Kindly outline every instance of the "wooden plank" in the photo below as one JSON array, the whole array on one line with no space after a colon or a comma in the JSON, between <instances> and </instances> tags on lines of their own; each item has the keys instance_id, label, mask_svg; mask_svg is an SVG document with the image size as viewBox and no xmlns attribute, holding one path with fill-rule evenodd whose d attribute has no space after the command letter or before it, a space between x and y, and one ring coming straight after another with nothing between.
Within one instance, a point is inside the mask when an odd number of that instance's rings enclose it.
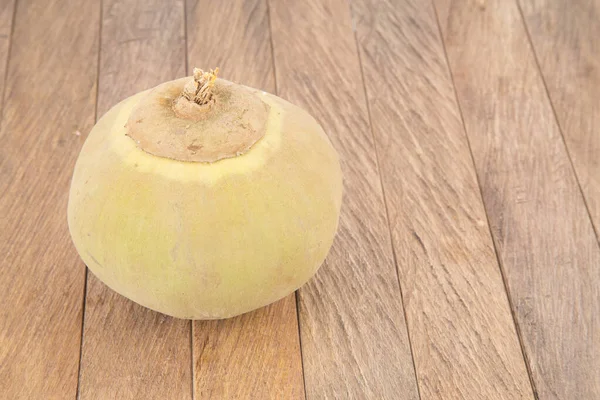
<instances>
[{"instance_id":1,"label":"wooden plank","mask_svg":"<svg viewBox=\"0 0 600 400\"><path fill-rule=\"evenodd\" d=\"M92 274L88 273L80 380L80 399L142 399L191 398L191 365L190 322L171 318L138 305L114 292ZM102 36L99 73L98 118L121 100L137 92L185 75L184 4L182 0L167 2L160 0L103 0Z\"/></svg>"},{"instance_id":2,"label":"wooden plank","mask_svg":"<svg viewBox=\"0 0 600 400\"><path fill-rule=\"evenodd\" d=\"M186 0L188 55L189 70L195 67L207 69L219 66L222 78L273 93L276 91L267 5L267 0L236 0L225 2L218 2L207 0Z\"/></svg>"},{"instance_id":3,"label":"wooden plank","mask_svg":"<svg viewBox=\"0 0 600 400\"><path fill-rule=\"evenodd\" d=\"M72 170L85 135L78 136L75 132L88 132L94 121L96 90L96 65L98 48L100 7L95 1L50 0L45 2L20 0L17 8L6 84L3 122L0 137L0 276L0 391L6 399L71 399L76 396L80 346L85 270L70 240L66 218L68 191Z\"/></svg>"},{"instance_id":4,"label":"wooden plank","mask_svg":"<svg viewBox=\"0 0 600 400\"><path fill-rule=\"evenodd\" d=\"M199 321L194 323L194 345L195 398L258 399L304 399L303 380L295 297L293 293L279 302L246 315L223 321ZM222 77L274 93L275 87L267 5L265 0L239 0L227 2L202 1L187 1L187 26L189 70L194 67L207 68L220 67Z\"/></svg>"},{"instance_id":5,"label":"wooden plank","mask_svg":"<svg viewBox=\"0 0 600 400\"><path fill-rule=\"evenodd\" d=\"M600 46L598 39L600 35L600 1L537 0L533 1L520 2L526 23L552 103L589 210L598 235L600 231L600 162L598 162L600 151L600 136L597 129L600 124Z\"/></svg>"},{"instance_id":6,"label":"wooden plank","mask_svg":"<svg viewBox=\"0 0 600 400\"><path fill-rule=\"evenodd\" d=\"M437 0L441 25L465 123L480 180L484 200L497 250L504 270L518 325L537 394L543 399L600 399L600 320L596 317L600 302L600 273L600 250L540 75L516 3L500 0L489 0L476 7L469 1Z\"/></svg>"},{"instance_id":7,"label":"wooden plank","mask_svg":"<svg viewBox=\"0 0 600 400\"><path fill-rule=\"evenodd\" d=\"M297 321L295 296L293 294L271 305L241 316L225 320L194 322L195 397L201 399L304 399L302 368Z\"/></svg>"},{"instance_id":8,"label":"wooden plank","mask_svg":"<svg viewBox=\"0 0 600 400\"><path fill-rule=\"evenodd\" d=\"M352 2L371 116L379 157L394 246L400 277L421 398L467 399L498 398L515 399L534 398L489 230L471 156L454 95L434 10L431 5L417 0L358 0Z\"/></svg>"},{"instance_id":9,"label":"wooden plank","mask_svg":"<svg viewBox=\"0 0 600 400\"><path fill-rule=\"evenodd\" d=\"M1 116L3 99L5 79L9 53L10 41L15 5L16 0L5 0L0 3L0 114Z\"/></svg>"},{"instance_id":10,"label":"wooden plank","mask_svg":"<svg viewBox=\"0 0 600 400\"><path fill-rule=\"evenodd\" d=\"M312 399L333 398L392 398L417 399L418 393L403 312L397 274L394 263L375 151L369 125L359 61L351 23L349 4L343 0L282 1L270 1L276 75L280 95L312 113L323 126L340 154L345 180L345 192L338 236L325 264L313 279L299 291L301 338L307 396Z\"/></svg>"}]
</instances>

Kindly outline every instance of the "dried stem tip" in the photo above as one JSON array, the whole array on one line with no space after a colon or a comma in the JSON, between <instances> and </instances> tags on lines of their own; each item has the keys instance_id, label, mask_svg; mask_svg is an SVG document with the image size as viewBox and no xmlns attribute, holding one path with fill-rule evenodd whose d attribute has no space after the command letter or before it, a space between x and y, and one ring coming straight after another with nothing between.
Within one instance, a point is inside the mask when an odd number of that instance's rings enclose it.
<instances>
[{"instance_id":1,"label":"dried stem tip","mask_svg":"<svg viewBox=\"0 0 600 400\"><path fill-rule=\"evenodd\" d=\"M200 105L204 105L208 103L212 100L213 96L212 90L219 71L219 68L206 72L198 68L194 68L193 73L193 80L186 84L182 92L182 96L186 98L187 100L192 101Z\"/></svg>"}]
</instances>

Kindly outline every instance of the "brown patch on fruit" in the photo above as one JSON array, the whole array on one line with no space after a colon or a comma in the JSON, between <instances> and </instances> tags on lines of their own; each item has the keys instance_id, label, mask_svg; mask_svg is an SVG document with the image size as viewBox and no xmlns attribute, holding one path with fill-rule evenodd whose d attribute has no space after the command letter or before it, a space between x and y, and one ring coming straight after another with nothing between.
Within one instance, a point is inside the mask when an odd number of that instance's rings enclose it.
<instances>
[{"instance_id":1,"label":"brown patch on fruit","mask_svg":"<svg viewBox=\"0 0 600 400\"><path fill-rule=\"evenodd\" d=\"M181 161L200 162L215 162L222 159L235 157L245 153L259 140L264 136L270 107L260 99L256 90L221 79L216 79L212 88L212 96L209 102L201 105L187 99L181 93L191 78L184 78L164 83L154 88L142 99L131 113L127 127L127 135L135 141L138 147L150 154Z\"/></svg>"}]
</instances>

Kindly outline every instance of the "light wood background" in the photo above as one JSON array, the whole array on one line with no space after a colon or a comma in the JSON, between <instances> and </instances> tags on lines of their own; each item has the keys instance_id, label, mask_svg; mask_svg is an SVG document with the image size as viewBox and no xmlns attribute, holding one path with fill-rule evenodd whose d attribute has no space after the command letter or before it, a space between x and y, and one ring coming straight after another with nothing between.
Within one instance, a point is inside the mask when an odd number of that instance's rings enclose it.
<instances>
[{"instance_id":1,"label":"light wood background","mask_svg":"<svg viewBox=\"0 0 600 400\"><path fill-rule=\"evenodd\" d=\"M5 399L579 399L600 400L600 98L600 0L80 0L0 0L0 398ZM263 309L229 320L207 322L178 320L150 311L114 293L87 271L71 244L66 222L67 191L76 157L95 120L121 99L162 82L189 74L193 67L221 67L221 77L272 92L305 108L322 124L341 157L345 190L339 234L320 272L297 292Z\"/></svg>"}]
</instances>

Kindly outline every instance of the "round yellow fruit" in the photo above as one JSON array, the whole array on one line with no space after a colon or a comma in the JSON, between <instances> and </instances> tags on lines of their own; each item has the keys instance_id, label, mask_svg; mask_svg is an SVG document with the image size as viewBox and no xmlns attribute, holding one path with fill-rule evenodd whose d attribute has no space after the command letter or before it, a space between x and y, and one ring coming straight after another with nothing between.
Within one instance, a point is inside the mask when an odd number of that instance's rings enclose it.
<instances>
[{"instance_id":1,"label":"round yellow fruit","mask_svg":"<svg viewBox=\"0 0 600 400\"><path fill-rule=\"evenodd\" d=\"M175 317L191 319L214 319L231 317L269 304L291 293L307 281L324 261L336 233L342 197L342 177L338 157L321 126L305 111L273 95L216 78L216 73L195 70L194 77L171 81L128 98L115 106L100 119L87 138L76 164L69 197L68 220L72 239L82 259L97 277L117 292L144 306Z\"/></svg>"}]
</instances>

